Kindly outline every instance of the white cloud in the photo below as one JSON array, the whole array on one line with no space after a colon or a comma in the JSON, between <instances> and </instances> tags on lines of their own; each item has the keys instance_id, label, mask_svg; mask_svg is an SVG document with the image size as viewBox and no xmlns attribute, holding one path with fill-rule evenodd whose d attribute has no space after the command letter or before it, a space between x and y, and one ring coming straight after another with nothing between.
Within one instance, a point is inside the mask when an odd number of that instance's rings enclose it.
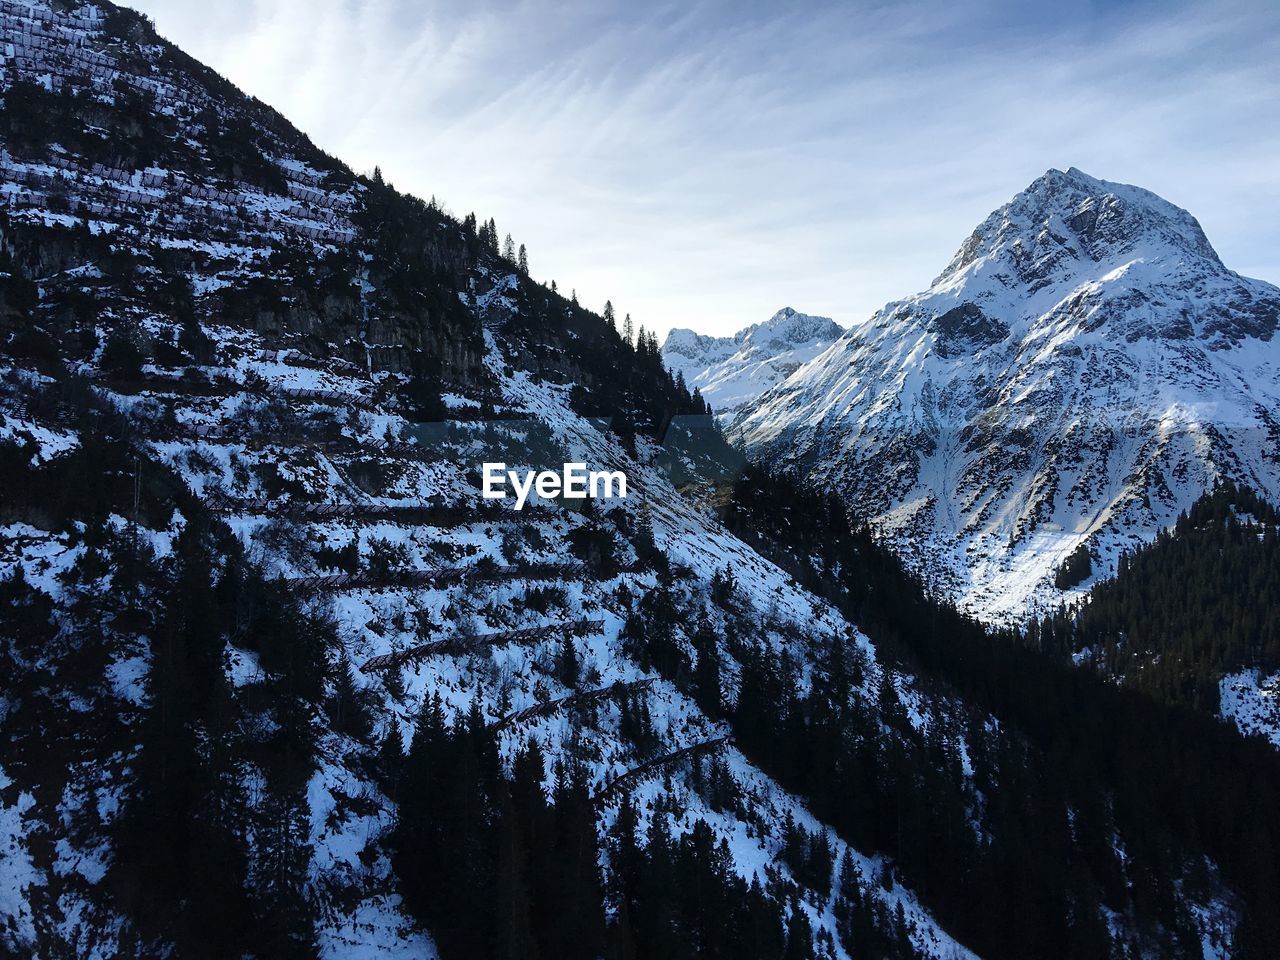
<instances>
[{"instance_id":1,"label":"white cloud","mask_svg":"<svg viewBox=\"0 0 1280 960\"><path fill-rule=\"evenodd\" d=\"M1280 10L1269 4L1057 4L925 3L774 7L724 2L653 6L541 0L439 3L267 0L143 0L161 32L283 112L322 146L362 170L377 164L400 187L488 217L529 247L534 272L598 307L606 297L652 329L681 325L722 333L766 317L784 303L850 323L928 283L974 225L1046 168L1074 165L1103 178L1139 183L1196 213L1227 263L1242 272L1280 281L1280 70Z\"/></svg>"}]
</instances>

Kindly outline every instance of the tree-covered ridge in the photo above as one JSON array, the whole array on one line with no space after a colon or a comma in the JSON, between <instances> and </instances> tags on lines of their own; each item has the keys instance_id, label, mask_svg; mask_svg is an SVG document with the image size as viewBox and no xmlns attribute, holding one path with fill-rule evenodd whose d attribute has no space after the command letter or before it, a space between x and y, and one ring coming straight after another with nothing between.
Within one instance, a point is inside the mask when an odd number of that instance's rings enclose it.
<instances>
[{"instance_id":1,"label":"tree-covered ridge","mask_svg":"<svg viewBox=\"0 0 1280 960\"><path fill-rule=\"evenodd\" d=\"M0 586L0 731L7 738L0 789L0 867L33 863L6 902L0 949L20 955L330 956L440 953L447 960L544 956L952 959L968 945L991 957L1194 956L1200 905L1224 904L1212 931L1236 931L1235 957L1263 956L1274 929L1273 827L1258 817L1275 806L1274 767L1191 720L1022 650L938 604L832 502L753 467L731 493L723 526L676 487L707 491L732 463L698 396L662 368L652 336L528 278L529 260L488 221L462 218L322 160L284 127L115 11L105 39L74 27L58 58L108 51L131 89L163 80L165 108L194 97L202 110L174 114L202 157L171 171L86 169L87 154L6 166L17 202L0 224L0 408L0 556L10 573ZM512 463L553 451L623 464L647 496L579 511L482 509L468 466L496 448ZM96 87L85 110L111 112L114 95ZM285 181L253 183L254 155Z\"/></svg>"},{"instance_id":2,"label":"tree-covered ridge","mask_svg":"<svg viewBox=\"0 0 1280 960\"><path fill-rule=\"evenodd\" d=\"M1154 542L1121 557L1116 576L1095 586L1084 601L1028 626L1028 643L1057 657L1072 656L1102 673L1168 703L1187 705L1212 714L1218 711L1220 677L1251 666L1270 673L1280 668L1280 534L1276 509L1252 492L1225 481L1183 513L1172 530L1161 533Z\"/></svg>"},{"instance_id":3,"label":"tree-covered ridge","mask_svg":"<svg viewBox=\"0 0 1280 960\"><path fill-rule=\"evenodd\" d=\"M32 531L37 520L78 558L61 574L55 596L17 571L0 579L0 725L6 785L39 785L27 815L57 823L61 804L92 806L95 777L107 776L118 796L108 817L74 815L76 844L112 851L100 886L92 887L95 910L115 920L120 947L132 956L307 957L316 955L315 839L309 819L309 784L340 738L399 810L386 835L367 838L370 865L384 844L397 872L389 887L432 935L442 957L526 960L539 957L744 958L776 959L813 957L812 931L802 916L786 921L787 887L747 883L734 872L727 847L704 822L674 833L675 800L641 822L628 795L607 835L600 835L588 768L551 766L534 738L504 763L496 731L478 709L447 720L438 695L423 701L407 745L355 675L333 622L254 565L228 527L140 443L128 424L70 378L61 386L31 393L29 407L54 416L78 437L74 449L41 464L32 441L0 441L1 524ZM33 897L38 941L56 943L57 903L84 883L75 873ZM643 699L624 701L626 734L649 756L659 742ZM724 810L732 806L728 774L703 781L700 788ZM571 636L556 670L572 685L579 679ZM124 663L136 668L137 678L124 687L114 681ZM353 792L343 803L377 807L378 800ZM353 895L335 878L323 878L338 897ZM868 905L865 936L879 936ZM861 897L853 873L846 873L851 898ZM0 801L8 807L20 793L6 787Z\"/></svg>"},{"instance_id":4,"label":"tree-covered ridge","mask_svg":"<svg viewBox=\"0 0 1280 960\"><path fill-rule=\"evenodd\" d=\"M1170 956L1200 955L1188 917L1177 904L1178 887L1210 884L1205 854L1244 900L1244 918L1231 957L1267 957L1280 939L1280 874L1274 861L1280 838L1272 812L1280 797L1280 758L1266 745L1243 740L1213 720L1127 690L1024 645L1017 634L990 631L936 599L864 530L851 526L842 503L753 465L738 484L726 511L726 524L815 591L835 601L883 650L926 681L956 696L974 716L995 719L982 748L961 761L947 746L905 723L895 689L882 689L882 711L874 719L845 697L855 666L832 653L813 674L810 694L796 698L787 662L747 658L735 723L744 750L860 848L889 851L934 912L980 954L995 957L1107 957L1099 917L1155 915L1165 927L1159 951ZM1227 505L1193 510L1189 523L1226 522ZM1259 518L1274 515L1253 500L1241 500ZM958 773L962 761L974 767L970 779ZM976 835L960 826L973 821L981 826Z\"/></svg>"},{"instance_id":5,"label":"tree-covered ridge","mask_svg":"<svg viewBox=\"0 0 1280 960\"><path fill-rule=\"evenodd\" d=\"M56 356L95 365L128 351L134 362L107 372L126 376L148 362L175 371L210 362L201 325L228 322L266 336L273 345L353 363L373 374L391 373L390 392L408 383L417 414L443 420L442 392L461 393L491 407L494 399L483 328L500 327L513 364L575 386L575 408L611 420L624 437L639 432L660 439L672 416L707 414L706 403L664 368L653 335L616 322L611 303L596 313L531 276L528 249L500 236L493 220L451 216L433 197L429 202L396 190L378 170L362 175L320 150L284 118L170 44L140 14L105 4L88 44L78 35L60 56L52 43L41 47L57 80L46 85L35 65L6 75L0 114L5 178L21 185L0 220L0 343L14 358L47 363ZM29 281L43 279L41 297L33 298ZM116 348L104 359L103 329ZM109 84L101 78L107 64L116 70ZM5 27L25 36L17 17Z\"/></svg>"},{"instance_id":6,"label":"tree-covered ridge","mask_svg":"<svg viewBox=\"0 0 1280 960\"><path fill-rule=\"evenodd\" d=\"M75 561L58 575L56 599L17 570L0 580L0 669L6 679L0 709L6 785L39 784L28 816L76 823L70 843L112 850L101 881L111 898L98 906L121 917L119 944L133 956L236 955L255 948L283 958L309 956L313 915L305 890L309 851L306 797L336 641L331 623L299 606L247 559L239 543L170 473L134 445L118 421L73 389L67 406L81 442L74 450L44 465L32 464L23 445L0 443L0 479L7 491L0 521L32 532L29 522L40 518ZM50 935L62 898L85 882L73 871L43 893L33 920L41 937ZM230 641L250 653L260 670L250 683L231 684L225 662ZM97 806L93 783L105 774L121 798L87 824L70 812ZM157 554L157 529L168 550Z\"/></svg>"}]
</instances>

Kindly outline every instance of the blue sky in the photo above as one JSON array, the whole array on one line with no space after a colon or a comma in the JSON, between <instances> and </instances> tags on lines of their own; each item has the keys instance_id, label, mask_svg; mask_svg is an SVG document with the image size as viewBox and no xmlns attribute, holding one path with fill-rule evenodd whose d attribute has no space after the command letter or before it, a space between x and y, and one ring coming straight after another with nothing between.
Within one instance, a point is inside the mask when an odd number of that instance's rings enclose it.
<instances>
[{"instance_id":1,"label":"blue sky","mask_svg":"<svg viewBox=\"0 0 1280 960\"><path fill-rule=\"evenodd\" d=\"M1228 267L1280 283L1280 4L1268 2L1162 3L897 3L773 4L738 2L655 4L536 0L409 3L404 0L142 0L160 32L284 113L320 145L365 172L377 164L400 189L438 198L458 216L473 209L528 246L533 273L599 309L605 299L659 333L675 325L726 334L789 305L850 324L864 319L884 303L924 289L984 216L1049 167L1077 166L1093 176L1143 185L1196 214Z\"/></svg>"}]
</instances>

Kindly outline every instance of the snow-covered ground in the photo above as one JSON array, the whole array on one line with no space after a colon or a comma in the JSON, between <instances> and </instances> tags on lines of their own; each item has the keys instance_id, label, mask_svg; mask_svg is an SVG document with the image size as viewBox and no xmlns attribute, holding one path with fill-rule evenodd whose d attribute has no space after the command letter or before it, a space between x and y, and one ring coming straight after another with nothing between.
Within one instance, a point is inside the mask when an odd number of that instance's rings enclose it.
<instances>
[{"instance_id":1,"label":"snow-covered ground","mask_svg":"<svg viewBox=\"0 0 1280 960\"><path fill-rule=\"evenodd\" d=\"M1246 736L1260 735L1280 749L1280 673L1264 675L1258 669L1246 669L1223 677L1220 682L1220 701L1219 714L1225 720L1234 724Z\"/></svg>"},{"instance_id":2,"label":"snow-covered ground","mask_svg":"<svg viewBox=\"0 0 1280 960\"><path fill-rule=\"evenodd\" d=\"M587 519L569 510L510 513L436 526L377 514L306 519L288 513L289 502L398 506L426 503L480 509L475 467L486 454L459 423L450 456L412 454L414 428L394 407L354 408L344 398L372 397L368 382L334 364L315 371L263 358L258 338L239 329L210 327L208 332L227 364L203 371L222 386L210 396L171 391L159 375L140 393L101 395L134 418L151 452L222 516L256 562L273 575L292 577L330 573L315 551L351 547L363 568L379 555L402 569L517 562L572 562L568 534ZM559 683L554 666L562 639L496 644L483 653L438 654L396 667L397 683L367 661L459 632L484 634L581 618L602 621L604 627L576 641L582 674L593 687L649 679L644 698L662 749L672 751L728 734L670 681L641 669L627 654L620 634L633 600L656 587L653 572L623 572L609 579L509 580L479 590L463 582L437 586L373 585L334 590L307 601L335 622L344 651L383 716L407 737L424 698L438 694L453 717L465 714L477 700L488 720L575 692ZM873 704L884 673L872 645L836 611L724 529L708 508L680 495L657 465L663 450L643 439L632 455L609 433L571 409L568 388L511 368L498 336L487 330L488 365L509 408L544 426L557 456L628 473L629 497L601 507L607 523L651 527L656 544L680 570L680 601L714 623L724 616L709 600L709 582L717 573L731 572L765 643L808 666L813 648L838 640L861 652L869 667L858 695ZM388 857L381 845L397 807L366 774L368 747L326 732L309 788L312 894L319 899L317 941L326 957L431 956L431 941L401 910ZM782 827L788 817L810 830L825 830L840 861L846 847L791 795L730 746L721 754L751 817L712 808L684 767L637 784L633 792L644 825L668 788L678 800L677 834L704 820L729 844L734 869L742 876L796 883L782 858ZM605 701L589 728L564 709L504 729L501 749L508 760L533 736L552 765L570 754L588 762L596 790L642 761L620 731L620 706ZM85 547L28 524L0 530L0 577L20 566L29 582L56 598ZM43 875L27 854L29 831L44 837L50 826L22 819L32 802L19 793L0 813L1 865L12 902L3 904L20 935L30 920L30 896ZM892 863L850 850L867 894L892 913L900 903L914 942L925 955L947 959L973 956L938 925L903 883L880 884ZM61 846L57 869L78 873L80 886L62 894L68 914L93 927L92 892L110 851ZM966 755L966 725L952 705L922 695L907 674L892 679L914 725L940 724ZM126 650L108 668L118 702L141 705L148 660L144 651ZM226 654L227 675L236 689L262 681L254 651L230 646ZM833 900L800 889L799 904L818 933L836 934ZM165 556L184 520L176 513L168 529L141 532L158 556ZM527 593L551 585L558 593L545 614L528 609ZM318 423L336 427L344 443L324 446L307 439ZM357 465L373 457L382 467L380 488L358 480ZM527 435L530 419L487 427L488 434ZM288 397L282 387L328 391L329 398ZM617 810L616 800L603 808L599 829L606 830ZM726 686L733 691L732 657L725 653ZM508 457L511 467L544 467ZM75 446L73 435L48 457ZM621 561L633 561L623 540Z\"/></svg>"}]
</instances>

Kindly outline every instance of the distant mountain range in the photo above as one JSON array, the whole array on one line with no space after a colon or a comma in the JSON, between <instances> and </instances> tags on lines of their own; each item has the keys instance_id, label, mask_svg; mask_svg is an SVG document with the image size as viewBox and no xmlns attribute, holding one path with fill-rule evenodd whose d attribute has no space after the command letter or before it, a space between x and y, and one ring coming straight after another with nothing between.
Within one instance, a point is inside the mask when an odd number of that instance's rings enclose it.
<instances>
[{"instance_id":1,"label":"distant mountain range","mask_svg":"<svg viewBox=\"0 0 1280 960\"><path fill-rule=\"evenodd\" d=\"M1280 341L1280 289L1226 268L1192 215L1143 189L1093 178L1074 168L1048 171L979 225L927 291L888 305L749 404L737 407L729 433L755 456L779 462L835 491L918 571L969 610L996 620L1020 619L1029 610L1054 606L1068 595L1052 586L1056 570L1082 543L1092 553L1094 576L1113 571L1121 550L1149 540L1223 476L1275 500L1280 493Z\"/></svg>"},{"instance_id":2,"label":"distant mountain range","mask_svg":"<svg viewBox=\"0 0 1280 960\"><path fill-rule=\"evenodd\" d=\"M731 336L715 337L698 334L688 329L672 329L662 347L663 359L672 371L680 373L690 388L697 388L722 420L731 420L764 392L781 382L803 364L813 359L844 333L844 329L830 318L807 315L786 306L766 321L749 326Z\"/></svg>"}]
</instances>

